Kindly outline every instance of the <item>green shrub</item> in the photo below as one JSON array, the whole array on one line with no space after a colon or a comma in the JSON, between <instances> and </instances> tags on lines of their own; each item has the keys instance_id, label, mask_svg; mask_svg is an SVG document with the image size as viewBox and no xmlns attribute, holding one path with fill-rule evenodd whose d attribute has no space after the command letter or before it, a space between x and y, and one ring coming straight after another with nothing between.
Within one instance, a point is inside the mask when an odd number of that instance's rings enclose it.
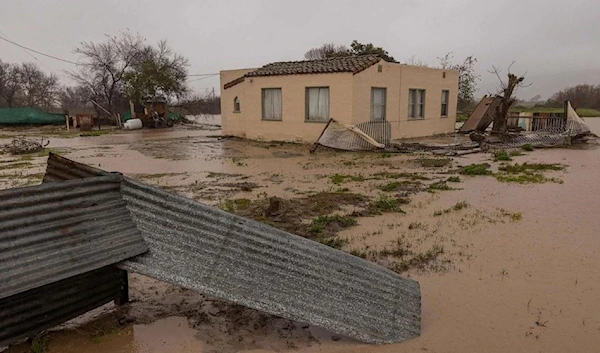
<instances>
[{"instance_id":1,"label":"green shrub","mask_svg":"<svg viewBox=\"0 0 600 353\"><path fill-rule=\"evenodd\" d=\"M489 170L489 165L487 164L472 164L465 166L461 169L460 173L465 175L469 175L473 176L478 175L491 175L492 173L493 172Z\"/></svg>"}]
</instances>

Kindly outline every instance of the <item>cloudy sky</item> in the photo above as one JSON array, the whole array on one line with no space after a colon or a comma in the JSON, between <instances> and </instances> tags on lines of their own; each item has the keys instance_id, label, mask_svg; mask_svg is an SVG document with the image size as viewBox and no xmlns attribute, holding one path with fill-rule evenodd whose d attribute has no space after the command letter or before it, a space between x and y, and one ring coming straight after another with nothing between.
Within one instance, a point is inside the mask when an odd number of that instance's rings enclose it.
<instances>
[{"instance_id":1,"label":"cloudy sky","mask_svg":"<svg viewBox=\"0 0 600 353\"><path fill-rule=\"evenodd\" d=\"M301 60L306 51L325 42L332 42L348 45L355 39L361 42L371 42L388 50L397 60L404 61L415 58L433 66L439 62L437 58L452 51L457 61L471 54L478 59L477 70L481 75L479 95L495 91L497 78L486 71L493 65L506 69L512 61L516 62L511 69L516 73L525 73L530 86L521 90L519 97L527 99L539 94L545 98L565 86L586 83L600 84L600 7L597 0L544 1L516 0L493 1L471 0L338 1L198 0L101 0L3 0L0 16L0 36L51 55L76 61L73 49L82 41L102 41L105 34L115 34L124 30L141 33L151 43L165 38L172 48L190 60L190 74L215 73L223 69L257 67L273 61ZM12 62L32 61L48 72L54 72L67 84L64 72L75 68L71 65L33 54L0 40L0 60ZM199 92L219 86L218 76L206 79L190 78L190 85Z\"/></svg>"}]
</instances>

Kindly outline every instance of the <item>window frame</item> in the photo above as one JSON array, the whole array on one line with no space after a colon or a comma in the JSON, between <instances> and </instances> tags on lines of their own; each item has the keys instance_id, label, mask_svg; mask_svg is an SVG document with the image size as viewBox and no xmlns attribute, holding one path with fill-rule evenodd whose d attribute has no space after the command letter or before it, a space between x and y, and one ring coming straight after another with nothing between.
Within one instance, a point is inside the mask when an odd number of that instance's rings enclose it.
<instances>
[{"instance_id":1,"label":"window frame","mask_svg":"<svg viewBox=\"0 0 600 353\"><path fill-rule=\"evenodd\" d=\"M370 113L370 121L387 121L387 87L371 87L371 92ZM383 98L384 96L382 107L383 105L383 118L381 119L374 119L374 109L375 105L374 101L375 93L374 95L375 90L383 90L384 93Z\"/></svg>"},{"instance_id":2,"label":"window frame","mask_svg":"<svg viewBox=\"0 0 600 353\"><path fill-rule=\"evenodd\" d=\"M441 104L440 109L441 107L440 116L442 118L447 118L449 114L449 103L450 91L444 88L441 92L442 96L441 97ZM446 100L444 103L444 98L446 98ZM444 106L445 108L445 115L444 112Z\"/></svg>"},{"instance_id":3,"label":"window frame","mask_svg":"<svg viewBox=\"0 0 600 353\"><path fill-rule=\"evenodd\" d=\"M426 89L416 88L410 88L408 95L408 120L425 120L426 98ZM422 106L421 107L420 111L422 116L415 117L417 104ZM417 91L420 91L421 103L416 103ZM414 96L413 94L414 91Z\"/></svg>"},{"instance_id":4,"label":"window frame","mask_svg":"<svg viewBox=\"0 0 600 353\"><path fill-rule=\"evenodd\" d=\"M240 113L241 111L241 104L239 99L240 98L236 96L233 101L234 105L233 109L233 113Z\"/></svg>"},{"instance_id":5,"label":"window frame","mask_svg":"<svg viewBox=\"0 0 600 353\"><path fill-rule=\"evenodd\" d=\"M283 91L281 87L267 87L261 89L261 121L282 121L283 119ZM281 104L280 110L281 108L279 119L269 119L265 118L265 92L268 90L278 90L281 92L280 96L281 102L280 106Z\"/></svg>"},{"instance_id":6,"label":"window frame","mask_svg":"<svg viewBox=\"0 0 600 353\"><path fill-rule=\"evenodd\" d=\"M329 86L306 86L305 89L305 122L312 123L327 123L330 119L330 105L331 101L330 88ZM310 120L309 117L309 110L310 104L309 99L309 90L311 89L327 89L328 97L327 114L327 118L324 120Z\"/></svg>"}]
</instances>

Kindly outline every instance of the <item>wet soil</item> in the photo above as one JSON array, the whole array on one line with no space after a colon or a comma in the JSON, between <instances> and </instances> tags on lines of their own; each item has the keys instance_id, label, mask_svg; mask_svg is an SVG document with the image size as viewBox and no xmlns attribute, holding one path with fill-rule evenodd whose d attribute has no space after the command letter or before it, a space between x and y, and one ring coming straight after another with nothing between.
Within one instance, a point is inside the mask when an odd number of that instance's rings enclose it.
<instances>
[{"instance_id":1,"label":"wet soil","mask_svg":"<svg viewBox=\"0 0 600 353\"><path fill-rule=\"evenodd\" d=\"M344 240L339 248L391 268L420 282L422 293L422 336L402 344L373 346L342 338L302 323L292 322L207 297L201 294L135 274L130 275L131 304L116 309L112 303L47 334L47 352L415 352L596 352L600 344L600 306L596 303L600 290L600 238L596 237L600 222L594 211L600 206L600 186L597 176L600 171L600 150L596 144L585 148L537 150L513 157L511 163L565 164L565 170L541 170L542 176L562 181L541 183L500 182L494 175L460 175L459 182L446 182L452 190L429 187L457 174L463 165L489 163L492 173L501 173L502 162L494 162L490 154L476 154L450 158L447 164L419 162L440 159L428 154L387 155L343 152L320 149L313 155L308 154L308 146L213 138L214 131L183 126L168 130L142 130L89 137L51 137L49 148L63 152L66 157L118 172L222 208L266 221L284 229L289 219L300 219L293 230L302 234L316 217L335 214L352 215L357 224L326 230L331 238ZM45 167L44 155L22 156L1 155L0 160L0 188L39 183ZM383 196L397 200L404 197L400 212L384 212L375 215L355 213ZM31 347L26 343L11 348L10 352L27 352ZM586 119L594 131L600 132L600 120ZM396 172L396 179L381 176ZM268 200L279 200L278 208Z\"/></svg>"}]
</instances>

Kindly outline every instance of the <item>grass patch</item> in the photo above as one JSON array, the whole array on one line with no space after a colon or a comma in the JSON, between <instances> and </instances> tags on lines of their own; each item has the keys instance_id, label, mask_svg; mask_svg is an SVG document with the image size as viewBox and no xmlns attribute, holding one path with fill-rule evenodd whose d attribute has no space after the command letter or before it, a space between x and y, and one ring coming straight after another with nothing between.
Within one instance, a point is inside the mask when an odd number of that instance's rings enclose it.
<instances>
[{"instance_id":1,"label":"grass patch","mask_svg":"<svg viewBox=\"0 0 600 353\"><path fill-rule=\"evenodd\" d=\"M496 161L511 161L512 159L511 157L506 151L502 150L497 150L493 152L493 160Z\"/></svg>"},{"instance_id":2,"label":"grass patch","mask_svg":"<svg viewBox=\"0 0 600 353\"><path fill-rule=\"evenodd\" d=\"M394 269L398 273L404 272L412 268L419 268L423 269L430 263L436 260L440 255L444 253L444 249L442 245L436 244L426 251L421 253L417 254L411 258L407 259L395 264Z\"/></svg>"},{"instance_id":3,"label":"grass patch","mask_svg":"<svg viewBox=\"0 0 600 353\"><path fill-rule=\"evenodd\" d=\"M18 162L9 164L1 165L0 163L0 170L14 169L18 169L29 168L33 166L34 165L30 162L28 161L24 161L22 162Z\"/></svg>"},{"instance_id":4,"label":"grass patch","mask_svg":"<svg viewBox=\"0 0 600 353\"><path fill-rule=\"evenodd\" d=\"M539 183L552 182L560 184L564 183L561 179L555 178L548 178L539 173L535 173L527 172L529 173L515 174L497 174L496 179L501 182L515 183L524 184Z\"/></svg>"},{"instance_id":5,"label":"grass patch","mask_svg":"<svg viewBox=\"0 0 600 353\"><path fill-rule=\"evenodd\" d=\"M350 181L361 182L366 180L367 179L363 176L359 174L360 175L348 175L338 174L336 173L330 177L332 183L337 184L346 183L344 182Z\"/></svg>"},{"instance_id":6,"label":"grass patch","mask_svg":"<svg viewBox=\"0 0 600 353\"><path fill-rule=\"evenodd\" d=\"M438 168L439 167L443 167L449 165L451 161L451 159L443 158L445 159L439 158L441 159L429 158L425 158L421 159L418 159L415 161L423 167L429 168L434 167Z\"/></svg>"},{"instance_id":7,"label":"grass patch","mask_svg":"<svg viewBox=\"0 0 600 353\"><path fill-rule=\"evenodd\" d=\"M379 156L381 156L381 158L390 158L394 155L391 153L383 153Z\"/></svg>"},{"instance_id":8,"label":"grass patch","mask_svg":"<svg viewBox=\"0 0 600 353\"><path fill-rule=\"evenodd\" d=\"M308 231L314 234L320 234L324 233L327 228L334 223L336 228L345 228L356 225L357 221L353 218L347 216L343 216L336 214L332 215L324 215L318 216L313 219L309 227Z\"/></svg>"},{"instance_id":9,"label":"grass patch","mask_svg":"<svg viewBox=\"0 0 600 353\"><path fill-rule=\"evenodd\" d=\"M523 153L518 150L514 150L510 152L509 151L509 155L513 157L516 156L520 156L524 155Z\"/></svg>"},{"instance_id":10,"label":"grass patch","mask_svg":"<svg viewBox=\"0 0 600 353\"><path fill-rule=\"evenodd\" d=\"M465 201L461 201L459 202L458 202L453 206L449 208L442 210L438 210L434 211L433 216L435 217L440 216L443 214L447 214L453 211L459 211L468 207L470 205Z\"/></svg>"},{"instance_id":11,"label":"grass patch","mask_svg":"<svg viewBox=\"0 0 600 353\"><path fill-rule=\"evenodd\" d=\"M510 217L512 221L518 221L522 219L522 215L521 212L517 212L509 214L509 218Z\"/></svg>"},{"instance_id":12,"label":"grass patch","mask_svg":"<svg viewBox=\"0 0 600 353\"><path fill-rule=\"evenodd\" d=\"M381 190L387 192L391 192L397 189L401 184L400 182L391 182L387 184L380 187Z\"/></svg>"},{"instance_id":13,"label":"grass patch","mask_svg":"<svg viewBox=\"0 0 600 353\"><path fill-rule=\"evenodd\" d=\"M221 209L232 213L238 210L245 210L249 208L251 204L251 200L244 198L241 198L237 199L226 199L219 203L218 206Z\"/></svg>"},{"instance_id":14,"label":"grass patch","mask_svg":"<svg viewBox=\"0 0 600 353\"><path fill-rule=\"evenodd\" d=\"M424 229L425 227L425 225L423 223L419 222L413 222L409 224L408 229L412 230L415 229Z\"/></svg>"},{"instance_id":15,"label":"grass patch","mask_svg":"<svg viewBox=\"0 0 600 353\"><path fill-rule=\"evenodd\" d=\"M460 170L460 174L468 175L472 176L479 175L491 175L493 171L489 170L490 165L483 163L485 164L472 164L465 166Z\"/></svg>"},{"instance_id":16,"label":"grass patch","mask_svg":"<svg viewBox=\"0 0 600 353\"><path fill-rule=\"evenodd\" d=\"M440 181L429 185L428 190L430 192L434 192L440 190L442 191L453 190L447 183L446 181Z\"/></svg>"},{"instance_id":17,"label":"grass patch","mask_svg":"<svg viewBox=\"0 0 600 353\"><path fill-rule=\"evenodd\" d=\"M516 162L513 166L509 164L504 166L499 167L499 170L509 173L526 173L532 171L556 171L565 169L565 166L560 164L555 164L533 163L532 164L526 163L520 164Z\"/></svg>"},{"instance_id":18,"label":"grass patch","mask_svg":"<svg viewBox=\"0 0 600 353\"><path fill-rule=\"evenodd\" d=\"M34 338L31 344L31 345L30 349L31 353L42 353L47 352L48 348L48 342L49 340L47 335L42 335Z\"/></svg>"},{"instance_id":19,"label":"grass patch","mask_svg":"<svg viewBox=\"0 0 600 353\"><path fill-rule=\"evenodd\" d=\"M349 251L349 255L350 254L354 256L359 257L363 259L367 259L368 255L369 254L365 251L360 250L356 249L353 249Z\"/></svg>"},{"instance_id":20,"label":"grass patch","mask_svg":"<svg viewBox=\"0 0 600 353\"><path fill-rule=\"evenodd\" d=\"M404 243L403 243L401 238L398 238L394 243L392 247L386 247L382 250L379 252L379 256L386 257L386 256L401 257L405 256L410 254L410 252Z\"/></svg>"},{"instance_id":21,"label":"grass patch","mask_svg":"<svg viewBox=\"0 0 600 353\"><path fill-rule=\"evenodd\" d=\"M413 181L418 180L429 180L429 178L421 174L415 173L409 173L405 172L401 173L381 172L373 174L373 175L375 179L401 179L401 178L413 180Z\"/></svg>"},{"instance_id":22,"label":"grass patch","mask_svg":"<svg viewBox=\"0 0 600 353\"><path fill-rule=\"evenodd\" d=\"M533 151L534 149L534 147L530 144L525 144L521 146L522 149L526 151Z\"/></svg>"},{"instance_id":23,"label":"grass patch","mask_svg":"<svg viewBox=\"0 0 600 353\"><path fill-rule=\"evenodd\" d=\"M341 248L350 242L346 239L344 239L337 237L333 237L325 238L321 237L316 240L320 243L338 250L343 249Z\"/></svg>"},{"instance_id":24,"label":"grass patch","mask_svg":"<svg viewBox=\"0 0 600 353\"><path fill-rule=\"evenodd\" d=\"M468 207L469 206L467 202L465 201L461 201L459 202L458 202L451 208L455 211L459 211L463 209Z\"/></svg>"},{"instance_id":25,"label":"grass patch","mask_svg":"<svg viewBox=\"0 0 600 353\"><path fill-rule=\"evenodd\" d=\"M378 215L382 214L386 212L392 212L405 213L400 207L401 200L392 198L385 194L380 194L378 198L371 202L369 209L370 214Z\"/></svg>"},{"instance_id":26,"label":"grass patch","mask_svg":"<svg viewBox=\"0 0 600 353\"><path fill-rule=\"evenodd\" d=\"M461 182L461 180L459 176L453 176L449 177L446 181L448 182L452 182L457 183Z\"/></svg>"}]
</instances>

